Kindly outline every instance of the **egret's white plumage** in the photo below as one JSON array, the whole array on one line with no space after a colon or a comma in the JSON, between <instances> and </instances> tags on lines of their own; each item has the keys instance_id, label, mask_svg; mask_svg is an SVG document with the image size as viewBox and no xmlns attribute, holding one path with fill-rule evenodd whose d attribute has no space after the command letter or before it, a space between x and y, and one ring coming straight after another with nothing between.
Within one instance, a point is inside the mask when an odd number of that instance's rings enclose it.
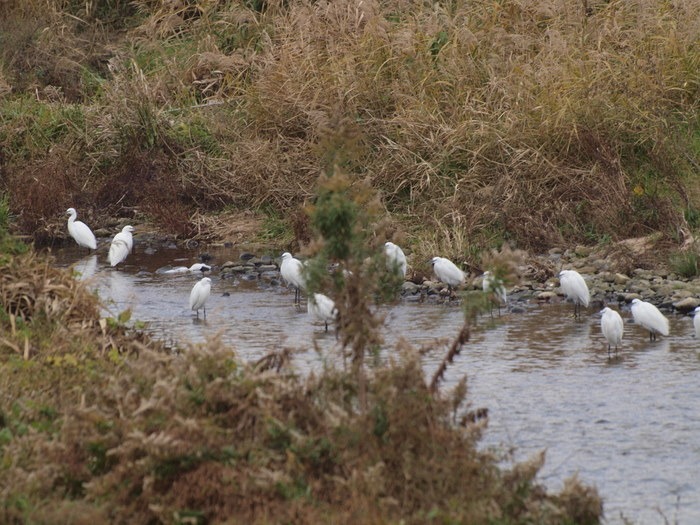
<instances>
[{"instance_id":1,"label":"egret's white plumage","mask_svg":"<svg viewBox=\"0 0 700 525\"><path fill-rule=\"evenodd\" d=\"M440 257L433 257L431 263L436 277L450 288L463 284L465 280L465 273L454 264L453 262L446 258Z\"/></svg>"},{"instance_id":2,"label":"egret's white plumage","mask_svg":"<svg viewBox=\"0 0 700 525\"><path fill-rule=\"evenodd\" d=\"M292 256L289 252L282 253L282 261L280 267L280 272L283 279L295 288L295 304L299 304L301 289L305 288L305 281L303 273L303 264L297 259Z\"/></svg>"},{"instance_id":3,"label":"egret's white plumage","mask_svg":"<svg viewBox=\"0 0 700 525\"><path fill-rule=\"evenodd\" d=\"M211 279L208 277L204 277L194 285L191 291L189 302L191 310L196 311L198 318L198 311L200 308L204 310L204 317L206 317L206 310L205 305L210 295L211 289Z\"/></svg>"},{"instance_id":4,"label":"egret's white plumage","mask_svg":"<svg viewBox=\"0 0 700 525\"><path fill-rule=\"evenodd\" d=\"M657 334L669 336L669 321L658 309L655 305L636 298L632 300L631 307L632 315L635 322L649 331L649 336L650 340L655 339Z\"/></svg>"},{"instance_id":5,"label":"egret's white plumage","mask_svg":"<svg viewBox=\"0 0 700 525\"><path fill-rule=\"evenodd\" d=\"M392 242L385 242L385 252L387 263L387 268L391 271L395 271L402 276L401 277L405 278L407 269L407 259L402 249L397 245Z\"/></svg>"},{"instance_id":6,"label":"egret's white plumage","mask_svg":"<svg viewBox=\"0 0 700 525\"><path fill-rule=\"evenodd\" d=\"M76 210L73 208L69 208L66 212L69 216L67 225L69 234L72 236L79 246L94 250L97 246L96 243L96 239L92 231L85 223L76 220L77 214Z\"/></svg>"},{"instance_id":7,"label":"egret's white plumage","mask_svg":"<svg viewBox=\"0 0 700 525\"><path fill-rule=\"evenodd\" d=\"M695 334L696 337L700 338L700 306L698 307L697 307L693 310L694 314L693 322Z\"/></svg>"},{"instance_id":8,"label":"egret's white plumage","mask_svg":"<svg viewBox=\"0 0 700 525\"><path fill-rule=\"evenodd\" d=\"M124 261L133 248L133 237L132 233L134 230L133 226L127 225L120 232L116 234L111 243L108 256L110 264L113 267Z\"/></svg>"},{"instance_id":9,"label":"egret's white plumage","mask_svg":"<svg viewBox=\"0 0 700 525\"><path fill-rule=\"evenodd\" d=\"M325 331L328 332L328 323L336 320L338 315L338 311L333 300L324 294L319 293L315 293L307 298L307 307L308 313L312 315L319 320L323 321L325 325Z\"/></svg>"},{"instance_id":10,"label":"egret's white plumage","mask_svg":"<svg viewBox=\"0 0 700 525\"><path fill-rule=\"evenodd\" d=\"M608 343L608 354L610 357L610 350L612 345L614 345L616 353L621 342L624 330L624 324L622 318L618 312L606 306L601 312L601 330Z\"/></svg>"},{"instance_id":11,"label":"egret's white plumage","mask_svg":"<svg viewBox=\"0 0 700 525\"><path fill-rule=\"evenodd\" d=\"M500 305L507 305L507 293L505 287L502 282L498 279L489 271L485 271L482 277L482 291L488 294L492 294L498 302L499 312L500 314Z\"/></svg>"},{"instance_id":12,"label":"egret's white plumage","mask_svg":"<svg viewBox=\"0 0 700 525\"><path fill-rule=\"evenodd\" d=\"M164 267L157 270L156 273L167 275L175 274L188 273L186 272L195 273L200 272L202 273L211 270L211 266L203 263L196 263L188 267L184 266L170 267Z\"/></svg>"},{"instance_id":13,"label":"egret's white plumage","mask_svg":"<svg viewBox=\"0 0 700 525\"><path fill-rule=\"evenodd\" d=\"M587 285L583 277L576 270L562 270L559 274L561 291L570 299L574 302L574 317L580 316L580 306L588 307L590 299L590 293Z\"/></svg>"}]
</instances>

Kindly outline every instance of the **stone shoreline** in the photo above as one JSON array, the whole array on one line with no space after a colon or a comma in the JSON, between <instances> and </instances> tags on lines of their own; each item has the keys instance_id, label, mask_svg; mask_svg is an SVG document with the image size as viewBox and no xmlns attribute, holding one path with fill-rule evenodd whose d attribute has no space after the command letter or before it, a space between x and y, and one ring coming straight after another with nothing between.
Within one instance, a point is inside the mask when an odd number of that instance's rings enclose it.
<instances>
[{"instance_id":1,"label":"stone shoreline","mask_svg":"<svg viewBox=\"0 0 700 525\"><path fill-rule=\"evenodd\" d=\"M511 305L528 301L543 302L563 301L564 297L559 292L559 280L557 276L561 269L575 269L584 277L590 290L592 308L614 305L621 308L636 298L651 302L667 313L687 314L700 304L700 276L690 279L682 277L665 268L646 269L638 267L627 273L616 271L616 261L586 249L579 248L564 251L556 249L551 250L549 254L533 257L518 268L522 279L515 286L506 286ZM251 253L242 253L239 261L231 261L221 264L218 269L222 278L238 278L244 280L262 280L269 286L283 285L279 272L279 260L269 256L257 256ZM416 274L416 282L406 279L401 288L401 300L435 303L450 301L449 292L443 284L435 280L425 279ZM481 276L470 276L461 290L481 290Z\"/></svg>"}]
</instances>

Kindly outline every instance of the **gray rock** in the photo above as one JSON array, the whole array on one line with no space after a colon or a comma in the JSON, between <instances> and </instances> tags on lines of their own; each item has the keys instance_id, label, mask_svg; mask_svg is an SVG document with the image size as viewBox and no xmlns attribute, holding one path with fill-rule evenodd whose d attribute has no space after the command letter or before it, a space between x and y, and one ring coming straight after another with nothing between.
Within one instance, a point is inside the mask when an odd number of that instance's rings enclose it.
<instances>
[{"instance_id":1,"label":"gray rock","mask_svg":"<svg viewBox=\"0 0 700 525\"><path fill-rule=\"evenodd\" d=\"M673 303L673 307L678 311L684 313L688 313L693 310L698 306L700 306L700 299L692 297L687 297L677 302Z\"/></svg>"},{"instance_id":2,"label":"gray rock","mask_svg":"<svg viewBox=\"0 0 700 525\"><path fill-rule=\"evenodd\" d=\"M557 293L550 291L542 291L544 292L540 292L535 295L538 301L544 302L548 302L557 297Z\"/></svg>"},{"instance_id":3,"label":"gray rock","mask_svg":"<svg viewBox=\"0 0 700 525\"><path fill-rule=\"evenodd\" d=\"M630 280L630 279L631 278L624 274L620 273L616 273L614 276L614 284L617 285L623 286L627 284Z\"/></svg>"},{"instance_id":4,"label":"gray rock","mask_svg":"<svg viewBox=\"0 0 700 525\"><path fill-rule=\"evenodd\" d=\"M420 290L421 286L418 285L409 281L405 281L401 286L401 295L413 295L417 294Z\"/></svg>"}]
</instances>

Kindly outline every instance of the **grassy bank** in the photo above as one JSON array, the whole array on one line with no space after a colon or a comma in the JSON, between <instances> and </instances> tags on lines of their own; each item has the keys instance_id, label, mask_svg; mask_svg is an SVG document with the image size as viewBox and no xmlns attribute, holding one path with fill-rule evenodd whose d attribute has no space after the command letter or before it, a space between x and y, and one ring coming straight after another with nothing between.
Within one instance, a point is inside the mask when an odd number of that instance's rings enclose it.
<instances>
[{"instance_id":1,"label":"grassy bank","mask_svg":"<svg viewBox=\"0 0 700 525\"><path fill-rule=\"evenodd\" d=\"M161 3L143 0L94 3L5 1L6 15L0 23L0 136L2 185L18 218L18 230L44 242L65 233L60 214L71 204L96 226L112 215L139 215L180 236L226 236L226 229L215 226L254 217L264 230L271 224L303 242L308 242L306 216L299 211L314 196L317 179L327 164L338 160L355 181L368 181L382 193L382 205L399 233L420 252L470 259L481 249L509 240L523 248L539 250L555 245L598 242L661 231L671 242L682 242L698 226L700 202L696 183L700 164L698 0L623 2L386 2L344 0L332 2L274 1ZM341 159L333 158L332 135L341 128L353 137L355 148Z\"/></svg>"}]
</instances>

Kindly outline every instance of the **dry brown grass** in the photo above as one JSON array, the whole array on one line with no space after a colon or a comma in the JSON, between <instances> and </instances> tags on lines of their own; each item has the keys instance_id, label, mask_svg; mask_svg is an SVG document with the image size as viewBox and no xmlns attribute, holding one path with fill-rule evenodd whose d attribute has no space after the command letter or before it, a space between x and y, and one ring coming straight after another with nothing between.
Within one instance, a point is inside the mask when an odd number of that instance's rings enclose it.
<instances>
[{"instance_id":1,"label":"dry brown grass","mask_svg":"<svg viewBox=\"0 0 700 525\"><path fill-rule=\"evenodd\" d=\"M196 231L193 225L181 226L198 211L219 211L227 207L296 211L313 196L315 182L328 163L327 135L339 121L355 123L358 147L342 166L359 180L368 177L381 192L388 211L401 218L421 259L436 253L478 264L477 250L511 240L523 248L539 250L555 245L634 237L660 230L672 240L688 228L682 210L700 208L691 177L699 163L697 143L700 55L697 50L699 0L660 5L654 1L574 3L558 0L431 4L345 0L330 2L299 2L234 3L157 3L142 1L114 6L129 16L137 8L139 18L125 17L118 27L128 45L114 45L106 61L99 25L114 29L114 17L69 9L58 1L37 21L15 5L8 38L21 42L5 60L2 76L13 85L16 97L37 89L42 101L52 92L85 102L86 126L60 140L73 157L65 162L120 187L107 193L115 204L123 193L123 169L143 173L137 163L160 158L166 207L177 209L177 220L156 219L186 237ZM43 149L17 151L13 146L6 154L9 170L23 170L16 158L27 155L43 178L52 162ZM36 75L39 65L26 59L38 45L57 71L43 78ZM87 69L97 81L83 85L58 56ZM41 231L41 218L21 226L27 232ZM153 207L135 197L121 202L129 206Z\"/></svg>"},{"instance_id":2,"label":"dry brown grass","mask_svg":"<svg viewBox=\"0 0 700 525\"><path fill-rule=\"evenodd\" d=\"M0 358L17 357L25 360L53 358L66 359L76 362L85 358L104 357L112 350L122 353L137 352L143 347L140 334L128 335L126 329L118 323L102 318L99 300L84 284L77 281L67 271L55 268L50 258L39 257L33 251L25 254L0 258L0 324L2 331L0 338Z\"/></svg>"}]
</instances>

